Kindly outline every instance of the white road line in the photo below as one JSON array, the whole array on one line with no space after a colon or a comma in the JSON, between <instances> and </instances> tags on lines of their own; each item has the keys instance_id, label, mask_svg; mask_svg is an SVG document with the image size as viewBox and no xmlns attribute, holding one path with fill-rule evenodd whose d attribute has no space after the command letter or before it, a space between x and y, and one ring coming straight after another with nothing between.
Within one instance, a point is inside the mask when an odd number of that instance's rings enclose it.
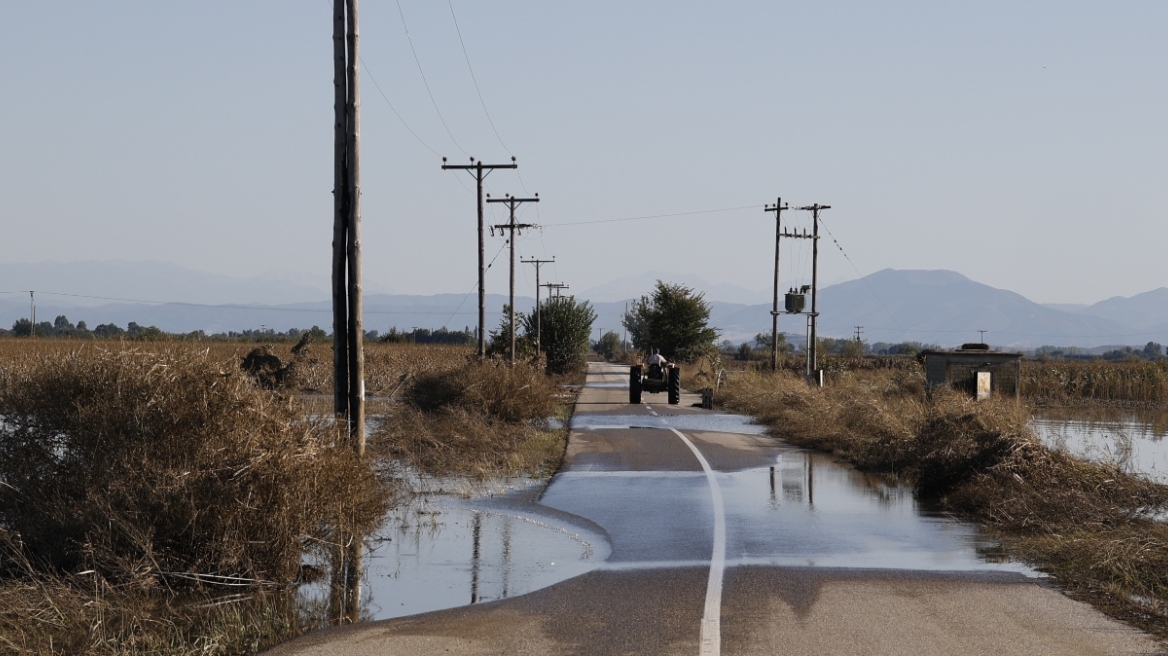
<instances>
[{"instance_id":1,"label":"white road line","mask_svg":"<svg viewBox=\"0 0 1168 656\"><path fill-rule=\"evenodd\" d=\"M720 652L720 606L725 564L726 532L726 524L723 498L716 475L705 458L693 443L682 433L674 428L670 428L692 451L700 463L705 473L710 490L714 509L714 528L713 545L705 603L700 633L700 656L718 656Z\"/></svg>"}]
</instances>

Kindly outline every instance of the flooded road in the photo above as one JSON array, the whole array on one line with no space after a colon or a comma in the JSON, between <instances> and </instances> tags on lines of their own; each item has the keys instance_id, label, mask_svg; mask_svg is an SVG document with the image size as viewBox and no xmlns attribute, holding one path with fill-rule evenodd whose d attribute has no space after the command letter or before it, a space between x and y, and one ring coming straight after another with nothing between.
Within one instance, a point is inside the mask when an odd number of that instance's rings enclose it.
<instances>
[{"instance_id":1,"label":"flooded road","mask_svg":"<svg viewBox=\"0 0 1168 656\"><path fill-rule=\"evenodd\" d=\"M1047 587L1026 568L994 557L995 549L973 527L920 506L907 489L766 436L746 418L698 409L698 396L684 393L680 406L665 405L665 394L645 395L645 404L628 405L627 366L592 365L573 420L564 466L537 499L483 500L443 506L449 526L435 530L433 542L407 531L382 554L386 587L397 577L433 605L461 599L462 607L311 634L274 650L278 654L853 654L857 653L1036 654L1149 654L1152 641ZM413 559L432 561L449 574L430 584L407 564ZM409 592L376 593L380 608L408 602ZM581 573L563 580L547 575L569 562ZM439 544L450 529L450 545Z\"/></svg>"},{"instance_id":2,"label":"flooded road","mask_svg":"<svg viewBox=\"0 0 1168 656\"><path fill-rule=\"evenodd\" d=\"M1124 471L1163 484L1168 484L1168 443L1164 439L1168 432L1168 413L1152 411L1130 411L1092 408L1066 409L1036 411L1031 423L1041 439L1049 446L1088 460L1116 465Z\"/></svg>"},{"instance_id":3,"label":"flooded road","mask_svg":"<svg viewBox=\"0 0 1168 656\"><path fill-rule=\"evenodd\" d=\"M544 484L531 481L502 495L470 499L454 495L432 495L395 510L375 537L366 541L362 597L362 616L366 619L386 619L522 595L595 569L610 554L604 534L572 517L552 512L529 500ZM323 586L309 592L323 598L329 592Z\"/></svg>"}]
</instances>

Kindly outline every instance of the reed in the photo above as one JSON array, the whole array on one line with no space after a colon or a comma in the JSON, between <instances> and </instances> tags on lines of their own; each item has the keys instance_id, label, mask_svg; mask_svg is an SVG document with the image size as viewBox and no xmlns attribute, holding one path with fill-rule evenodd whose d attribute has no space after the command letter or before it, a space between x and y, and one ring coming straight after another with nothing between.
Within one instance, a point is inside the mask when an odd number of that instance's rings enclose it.
<instances>
[{"instance_id":1,"label":"reed","mask_svg":"<svg viewBox=\"0 0 1168 656\"><path fill-rule=\"evenodd\" d=\"M1047 406L1078 405L1086 403L1143 406L1161 406L1168 403L1168 362L1055 361L1045 362L1025 362L1022 368L1021 394L1035 404Z\"/></svg>"}]
</instances>

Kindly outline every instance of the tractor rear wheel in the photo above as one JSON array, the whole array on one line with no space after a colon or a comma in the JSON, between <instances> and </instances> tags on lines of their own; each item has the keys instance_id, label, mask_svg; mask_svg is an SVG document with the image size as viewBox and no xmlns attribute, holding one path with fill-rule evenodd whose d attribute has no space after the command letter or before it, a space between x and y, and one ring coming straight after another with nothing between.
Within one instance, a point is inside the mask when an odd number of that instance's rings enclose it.
<instances>
[{"instance_id":1,"label":"tractor rear wheel","mask_svg":"<svg viewBox=\"0 0 1168 656\"><path fill-rule=\"evenodd\" d=\"M640 366L632 366L630 372L629 397L630 404L638 405L641 403L642 387L642 371Z\"/></svg>"},{"instance_id":2,"label":"tractor rear wheel","mask_svg":"<svg viewBox=\"0 0 1168 656\"><path fill-rule=\"evenodd\" d=\"M680 401L681 386L680 381L680 369L676 367L669 369L668 378L668 403L671 405L678 405Z\"/></svg>"}]
</instances>

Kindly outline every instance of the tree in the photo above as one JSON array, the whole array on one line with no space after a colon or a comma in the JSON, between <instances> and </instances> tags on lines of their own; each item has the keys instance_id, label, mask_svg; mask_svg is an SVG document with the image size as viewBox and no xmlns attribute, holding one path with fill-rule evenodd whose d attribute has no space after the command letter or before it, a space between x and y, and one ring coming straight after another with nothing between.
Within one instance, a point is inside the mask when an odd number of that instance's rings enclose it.
<instances>
[{"instance_id":1,"label":"tree","mask_svg":"<svg viewBox=\"0 0 1168 656\"><path fill-rule=\"evenodd\" d=\"M111 323L109 324L100 324L93 329L93 333L99 337L104 338L111 338L123 335L126 332L115 324Z\"/></svg>"},{"instance_id":2,"label":"tree","mask_svg":"<svg viewBox=\"0 0 1168 656\"><path fill-rule=\"evenodd\" d=\"M550 297L541 304L541 344L546 360L546 369L549 374L569 373L582 367L589 348L592 326L597 316L588 301L577 302L573 296ZM529 343L533 341L536 329L534 313L522 316L522 325Z\"/></svg>"},{"instance_id":3,"label":"tree","mask_svg":"<svg viewBox=\"0 0 1168 656\"><path fill-rule=\"evenodd\" d=\"M743 342L740 346L735 356L736 360L749 361L753 358L753 350L749 342Z\"/></svg>"},{"instance_id":4,"label":"tree","mask_svg":"<svg viewBox=\"0 0 1168 656\"><path fill-rule=\"evenodd\" d=\"M1150 340L1143 349L1144 356L1150 359L1156 359L1162 357L1164 354L1164 347L1160 344Z\"/></svg>"},{"instance_id":5,"label":"tree","mask_svg":"<svg viewBox=\"0 0 1168 656\"><path fill-rule=\"evenodd\" d=\"M595 349L597 353L606 359L611 360L619 356L621 350L621 340L619 335L613 331L609 331L601 336L600 340L596 344Z\"/></svg>"},{"instance_id":6,"label":"tree","mask_svg":"<svg viewBox=\"0 0 1168 656\"><path fill-rule=\"evenodd\" d=\"M704 295L682 285L671 285L658 280L655 289L648 295L635 302L622 321L628 331L635 347L645 353L656 347L666 357L672 360L691 361L709 349L718 336L717 330L708 326L710 307L704 300Z\"/></svg>"},{"instance_id":7,"label":"tree","mask_svg":"<svg viewBox=\"0 0 1168 656\"><path fill-rule=\"evenodd\" d=\"M772 347L771 333L758 332L754 338L754 342L762 349L769 352ZM779 353L786 353L790 351L792 347L786 342L784 333L778 333Z\"/></svg>"},{"instance_id":8,"label":"tree","mask_svg":"<svg viewBox=\"0 0 1168 656\"><path fill-rule=\"evenodd\" d=\"M487 355L504 357L510 355L511 341L510 304L504 304L499 330L489 332L489 341L487 349ZM530 329L529 335L517 334L516 345L516 360L531 358L534 353L534 329ZM523 327L528 318L522 313L516 312L516 327Z\"/></svg>"},{"instance_id":9,"label":"tree","mask_svg":"<svg viewBox=\"0 0 1168 656\"><path fill-rule=\"evenodd\" d=\"M26 337L31 336L32 330L32 324L30 320L22 318L13 323L12 330L13 335L17 337Z\"/></svg>"}]
</instances>

